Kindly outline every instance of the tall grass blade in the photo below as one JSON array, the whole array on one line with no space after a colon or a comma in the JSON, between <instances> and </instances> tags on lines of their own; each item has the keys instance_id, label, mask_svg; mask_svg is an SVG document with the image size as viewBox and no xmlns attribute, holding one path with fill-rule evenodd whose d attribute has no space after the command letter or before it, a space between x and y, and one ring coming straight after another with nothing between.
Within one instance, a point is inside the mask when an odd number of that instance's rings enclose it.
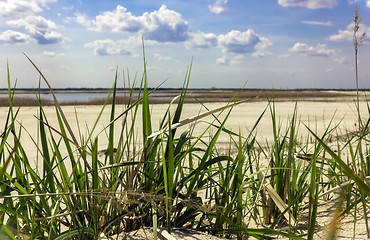
<instances>
[{"instance_id":1,"label":"tall grass blade","mask_svg":"<svg viewBox=\"0 0 370 240\"><path fill-rule=\"evenodd\" d=\"M258 177L262 183L265 187L269 195L272 199L278 208L282 213L285 212L284 215L287 220L291 219L292 225L294 226L296 225L296 221L294 217L291 215L289 210L287 211L288 206L281 198L277 192L270 183L266 183L263 175L260 171L258 174Z\"/></svg>"},{"instance_id":2,"label":"tall grass blade","mask_svg":"<svg viewBox=\"0 0 370 240\"><path fill-rule=\"evenodd\" d=\"M6 225L1 224L0 231L0 239L7 240L16 240L18 239L14 236L17 235L17 230L12 231L11 232L10 227L4 226Z\"/></svg>"},{"instance_id":3,"label":"tall grass blade","mask_svg":"<svg viewBox=\"0 0 370 240\"><path fill-rule=\"evenodd\" d=\"M343 160L323 142L323 140L318 137L311 129L306 126L309 131L315 138L325 150L326 152L330 154L333 159L341 166L343 172L354 181L355 181L358 186L366 195L370 197L370 188L364 181L364 180L359 177Z\"/></svg>"},{"instance_id":4,"label":"tall grass blade","mask_svg":"<svg viewBox=\"0 0 370 240\"><path fill-rule=\"evenodd\" d=\"M76 237L78 237L78 239L89 239L88 235L89 236L94 236L95 233L94 232L92 229L83 227L81 227L79 228L71 229L64 232L52 239L55 240L67 240Z\"/></svg>"},{"instance_id":5,"label":"tall grass blade","mask_svg":"<svg viewBox=\"0 0 370 240\"><path fill-rule=\"evenodd\" d=\"M312 168L311 169L310 188L309 193L309 211L308 228L307 239L312 240L315 232L318 203L318 187L317 180L316 157L316 153L311 160L311 164Z\"/></svg>"},{"instance_id":6,"label":"tall grass blade","mask_svg":"<svg viewBox=\"0 0 370 240\"><path fill-rule=\"evenodd\" d=\"M68 131L71 136L74 143L77 144L77 141L70 126L58 101L51 86L43 74L32 60L25 54L24 54L26 57L35 68L47 85L53 97L54 101L55 104L62 118L64 123L66 126Z\"/></svg>"},{"instance_id":7,"label":"tall grass blade","mask_svg":"<svg viewBox=\"0 0 370 240\"><path fill-rule=\"evenodd\" d=\"M172 130L185 125L193 122L203 118L209 116L213 114L224 110L228 108L231 108L240 104L246 102L250 101L252 99L247 99L245 100L244 100L226 105L209 111L199 114L193 116L183 120L179 122L172 125L171 128ZM170 128L166 127L148 136L148 138L153 138L159 135L168 131L169 129Z\"/></svg>"}]
</instances>

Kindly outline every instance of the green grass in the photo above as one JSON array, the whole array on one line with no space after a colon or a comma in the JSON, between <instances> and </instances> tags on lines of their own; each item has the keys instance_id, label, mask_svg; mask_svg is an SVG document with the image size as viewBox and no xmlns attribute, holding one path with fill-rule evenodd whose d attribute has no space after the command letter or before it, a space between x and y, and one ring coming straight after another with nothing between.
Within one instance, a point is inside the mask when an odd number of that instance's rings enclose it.
<instances>
[{"instance_id":1,"label":"green grass","mask_svg":"<svg viewBox=\"0 0 370 240\"><path fill-rule=\"evenodd\" d=\"M345 143L336 138L336 149L329 148L329 139L334 136L338 126L329 126L321 136L301 125L297 113L298 103L287 126L283 126L276 112L274 101L270 101L246 137L226 128L232 110L247 100L238 101L238 94L222 107L186 119L182 117L186 100L192 98L187 92L192 66L188 68L181 93L170 102L167 110L160 121L158 129L154 129L151 114L150 96L154 90L149 92L144 51L144 70L140 80L127 78L126 82L132 88L128 93L128 101L122 105L115 103L119 75L115 77L110 94L96 117L95 125L85 133L71 127L46 78L31 61L54 96L55 114L58 125L51 126L40 102L39 106L38 127L37 137L30 134L16 119L22 105L16 108L12 104L15 88L11 84L9 66L8 71L9 106L7 117L2 123L0 150L0 236L18 237L34 239L96 239L138 229L142 227L166 227L170 233L172 228L192 229L226 237L236 236L240 240L245 234L260 239L279 236L295 239L312 239L315 232L320 231L316 224L319 210L319 200L332 199L336 194L330 190L345 183L341 199L337 199L338 213L332 223L361 207L366 218L368 200L370 195L368 182L357 173L370 174L370 150L367 145L360 150L358 144L368 142L368 121L362 131L349 135ZM266 112L270 112L273 141L264 146L257 140L256 129ZM35 170L27 150L22 145L20 139L31 136L41 162ZM106 108L110 113L109 123L100 133L96 130ZM219 141L221 134L229 138L229 149L226 153L219 150ZM108 138L105 154L101 156L98 147L103 138ZM301 131L307 131L316 139L312 142L300 138ZM131 98L136 85L140 86L139 97ZM201 128L201 134L193 135L195 128ZM169 110L172 105L176 106L174 113ZM306 213L308 220L300 219ZM268 163L264 168L260 167L262 163ZM362 160L361 171L357 168ZM108 105L109 98L114 100Z\"/></svg>"}]
</instances>

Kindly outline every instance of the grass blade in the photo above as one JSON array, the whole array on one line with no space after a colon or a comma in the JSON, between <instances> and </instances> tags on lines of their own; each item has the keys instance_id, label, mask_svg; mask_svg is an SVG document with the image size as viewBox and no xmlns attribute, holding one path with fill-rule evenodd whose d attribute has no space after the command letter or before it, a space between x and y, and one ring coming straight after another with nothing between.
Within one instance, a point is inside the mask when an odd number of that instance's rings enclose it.
<instances>
[{"instance_id":1,"label":"grass blade","mask_svg":"<svg viewBox=\"0 0 370 240\"><path fill-rule=\"evenodd\" d=\"M341 166L344 173L354 181L355 181L358 186L366 195L370 197L370 188L349 166L333 151L323 142L323 140L318 137L311 129L306 126L306 127L309 131L315 138L325 150L326 152L330 154L333 159Z\"/></svg>"},{"instance_id":2,"label":"grass blade","mask_svg":"<svg viewBox=\"0 0 370 240\"><path fill-rule=\"evenodd\" d=\"M207 112L195 115L179 122L172 125L171 124L171 129L175 129L182 126L193 122L208 116L213 114L238 105L242 103L250 101L252 99L248 99L226 105L212 110ZM148 138L153 138L159 135L168 131L170 127L166 127L148 136Z\"/></svg>"}]
</instances>

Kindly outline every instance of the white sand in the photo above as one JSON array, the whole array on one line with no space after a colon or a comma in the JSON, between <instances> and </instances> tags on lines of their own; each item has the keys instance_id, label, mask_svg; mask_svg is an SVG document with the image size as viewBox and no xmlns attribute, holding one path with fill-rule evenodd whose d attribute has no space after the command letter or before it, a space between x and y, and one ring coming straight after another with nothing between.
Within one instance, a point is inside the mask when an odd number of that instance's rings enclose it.
<instances>
[{"instance_id":1,"label":"white sand","mask_svg":"<svg viewBox=\"0 0 370 240\"><path fill-rule=\"evenodd\" d=\"M357 117L356 118L355 108L353 103L338 102L298 102L298 120L308 126L320 135L325 129L333 118L331 126L341 123L339 128L342 132L346 129L353 130ZM227 122L226 127L237 133L240 131L244 136L248 135L257 120L267 106L267 102L254 102L250 103L244 103L234 108ZM88 132L92 130L102 106L76 106L77 115L82 136L86 139ZM18 120L37 142L38 120L33 116L38 116L38 107L22 107L17 117ZM257 128L256 133L258 139L261 143L272 140L272 122L270 112L268 108ZM293 115L295 104L294 102L277 102L275 106L278 121L284 129L287 125ZM167 105L160 104L152 106L152 115L153 131L157 131L159 123L167 108ZM80 141L75 112L75 107L71 106L64 106L63 110L71 126L78 141ZM36 155L36 149L34 144L26 132L22 128L21 141L22 145L27 149L28 158L33 159ZM207 110L196 104L185 104L181 120ZM103 113L92 136L96 136L109 123L110 115L110 110L108 107ZM49 124L59 130L54 107L43 107L47 116ZM99 145L102 150L107 147L107 134L103 132L99 138ZM141 132L141 111L138 111L136 133L140 140ZM202 123L195 128L194 135L199 136L206 128L207 124ZM7 114L8 108L1 107L0 110L0 118L4 124ZM118 141L122 120L118 120L116 126L116 141ZM213 109L226 104L224 103L210 103L206 104L209 109ZM299 133L302 137L307 136L307 131L302 123L300 124ZM229 137L225 134L220 137L220 143L229 143ZM368 117L366 105L362 103L362 117ZM123 110L118 107L117 111L117 115ZM205 119L210 122L214 118L208 117ZM219 119L222 120L226 114L224 112ZM182 127L178 132L182 132L186 127ZM210 131L215 132L214 128ZM171 110L174 111L174 105Z\"/></svg>"},{"instance_id":2,"label":"white sand","mask_svg":"<svg viewBox=\"0 0 370 240\"><path fill-rule=\"evenodd\" d=\"M342 131L355 129L355 123L357 119L354 103L338 102L298 102L298 121L307 125L320 135L322 134L332 118L331 126L341 123L338 130ZM244 135L248 135L253 126L261 114L267 106L267 102L254 102L243 104L235 107L227 122L226 127L236 132L240 132ZM89 130L90 132L101 110L101 106L77 106L76 109L81 133L85 139ZM38 114L38 107L22 107L17 117L18 120L37 142L38 120L33 116ZM285 129L294 112L295 102L279 102L275 103L277 118L283 127ZM256 134L260 142L272 141L272 124L271 119L270 110L268 108L257 129ZM22 146L26 149L29 159L36 159L37 149L26 132L22 128L21 140ZM152 105L152 115L153 131L158 130L158 124L164 113L168 105ZM65 106L63 110L75 133L78 140L80 139L78 131L75 113L75 108L71 106ZM199 104L185 104L181 120L205 111ZM98 133L109 123L110 113L109 108L104 112L94 132L94 137ZM56 118L55 109L52 107L43 107L47 116L49 124L59 130ZM107 138L104 131L99 138L99 145L101 149L107 148ZM1 107L0 110L1 127L3 127L6 119L8 108ZM341 227L349 233L341 236L351 237L353 224L350 223ZM194 134L197 136L204 131L206 124L199 124L196 128ZM361 114L365 119L369 117L365 103L361 103ZM226 104L224 103L210 103L206 104L209 109L213 109ZM307 131L304 126L300 123L299 133L303 138L307 135ZM120 129L121 119L116 126L116 142L118 141ZM226 134L221 137L220 142L226 143L230 140ZM365 240L364 229L357 231L363 233L357 236ZM141 126L137 124L136 129L139 138L141 136L140 132ZM138 113L138 123L141 123L140 110ZM207 117L207 121L212 121L212 117ZM226 114L222 114L221 121ZM21 127L17 124L17 131Z\"/></svg>"}]
</instances>

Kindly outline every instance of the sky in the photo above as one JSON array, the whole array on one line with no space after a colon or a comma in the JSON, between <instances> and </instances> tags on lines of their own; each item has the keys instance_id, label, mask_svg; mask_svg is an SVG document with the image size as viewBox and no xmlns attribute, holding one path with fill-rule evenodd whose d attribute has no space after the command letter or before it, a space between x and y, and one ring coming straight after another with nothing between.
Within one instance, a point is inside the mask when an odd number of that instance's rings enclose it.
<instances>
[{"instance_id":1,"label":"sky","mask_svg":"<svg viewBox=\"0 0 370 240\"><path fill-rule=\"evenodd\" d=\"M194 88L242 88L290 89L303 88L318 88L351 89L355 88L355 67L353 40L353 20L356 4L355 0L169 0L123 0L119 1L107 0L102 1L88 0L0 0L0 88L7 88L7 64L9 64L11 84L21 88L38 88L40 76L24 55L31 58L44 74L53 88L111 88L117 72L118 86L124 88L126 79L140 81L143 73L143 40L149 87L155 87L163 83L162 87L177 88L182 86L189 66L192 66L189 87ZM370 88L370 0L357 0L358 9L361 22L358 39L363 32L367 34L358 52L359 88Z\"/></svg>"}]
</instances>

